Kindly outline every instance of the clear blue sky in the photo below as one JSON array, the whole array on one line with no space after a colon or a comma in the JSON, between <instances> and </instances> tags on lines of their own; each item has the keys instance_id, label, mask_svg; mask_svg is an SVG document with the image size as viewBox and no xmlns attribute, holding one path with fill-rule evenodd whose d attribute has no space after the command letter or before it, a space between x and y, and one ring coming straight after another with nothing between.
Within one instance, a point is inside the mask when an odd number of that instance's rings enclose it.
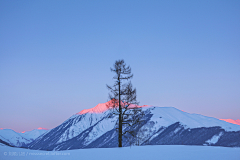
<instances>
[{"instance_id":1,"label":"clear blue sky","mask_svg":"<svg viewBox=\"0 0 240 160\"><path fill-rule=\"evenodd\" d=\"M147 0L143 1L135 0L118 1L113 0L105 1L69 1L58 0L54 1L10 0L0 0L0 128L9 128L19 131L35 129L39 127L52 128L60 124L76 112L93 107L99 103L105 103L108 99L108 91L105 84L113 84L113 74L109 71L115 60L122 59L130 65L134 74L132 81L133 85L137 90L137 97L141 105L172 106L190 113L196 113L218 118L240 119L240 0L230 0L174 1Z\"/></svg>"}]
</instances>

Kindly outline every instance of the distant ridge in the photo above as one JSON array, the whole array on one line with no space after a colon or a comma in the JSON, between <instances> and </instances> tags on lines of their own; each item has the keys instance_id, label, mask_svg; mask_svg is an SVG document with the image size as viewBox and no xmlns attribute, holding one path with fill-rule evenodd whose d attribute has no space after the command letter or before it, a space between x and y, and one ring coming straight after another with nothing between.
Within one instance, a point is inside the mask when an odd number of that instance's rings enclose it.
<instances>
[{"instance_id":1,"label":"distant ridge","mask_svg":"<svg viewBox=\"0 0 240 160\"><path fill-rule=\"evenodd\" d=\"M42 128L40 129L35 129L31 131L23 132L19 133L14 131L15 130L7 129L1 129L0 132L0 138L3 142L1 143L5 142L11 146L21 147L26 145L26 144L30 143L37 138L48 131Z\"/></svg>"}]
</instances>

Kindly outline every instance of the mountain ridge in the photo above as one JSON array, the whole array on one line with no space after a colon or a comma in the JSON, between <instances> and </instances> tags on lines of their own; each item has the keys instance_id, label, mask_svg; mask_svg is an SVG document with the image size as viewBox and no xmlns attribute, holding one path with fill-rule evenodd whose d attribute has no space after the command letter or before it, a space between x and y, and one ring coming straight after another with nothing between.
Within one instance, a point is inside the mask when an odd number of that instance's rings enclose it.
<instances>
[{"instance_id":1,"label":"mountain ridge","mask_svg":"<svg viewBox=\"0 0 240 160\"><path fill-rule=\"evenodd\" d=\"M28 136L30 132L20 133L16 133L21 137L16 139L14 143L9 141L2 136L2 140L7 142L12 145L19 147L24 146L31 149L54 150L85 148L102 147L116 147L115 144L117 144L116 124L118 120L117 116L112 114L112 109L107 106L111 101L108 102L99 104L92 108L83 110L75 114L53 129L40 133L36 130L31 131L32 135ZM191 114L173 107L161 107L147 105L137 106L142 108L145 116L143 117L144 123L135 128L137 135L144 131L143 137L141 141L141 145L152 144L169 144L168 143L183 144L175 137L175 141L171 141L171 137L165 134L170 133L173 135L180 133L178 132L184 133L181 137L183 140L185 136L192 137L196 136L201 137L198 141L194 140L185 144L190 144L194 143L204 145L213 145L217 144L219 145L234 146L233 142L229 143L225 142L218 144L218 141L232 133L234 138L240 131L240 126L235 124L228 123L228 122L211 117L204 116L199 114ZM131 145L128 140L124 139L124 146ZM204 130L208 136L203 136L199 133L204 133ZM124 130L126 130L128 126L124 126ZM158 142L160 138L162 142ZM157 136L158 140L155 140ZM238 146L237 142L236 146Z\"/></svg>"},{"instance_id":2,"label":"mountain ridge","mask_svg":"<svg viewBox=\"0 0 240 160\"><path fill-rule=\"evenodd\" d=\"M140 145L153 144L182 144L181 139L188 137L192 138L183 143L186 144L206 145L233 146L240 146L240 140L236 138L240 132L240 126L223 121L218 119L197 114L191 114L172 107L166 107L146 106L142 108L145 117L143 117L144 123L134 128L137 134L141 134L143 133ZM117 147L117 140L116 125L118 118L117 116L112 114L111 109L107 109L96 113L89 109L89 112L79 114L75 114L58 126L49 131L49 132L38 138L31 143L26 146L31 149L50 150L61 150L72 149L102 147ZM222 141L225 138L230 134L237 139L237 143ZM129 140L130 136L126 135L127 138L123 138L123 146L127 146L131 145ZM218 140L212 143L211 139L215 136L219 136ZM103 103L97 107L105 108L106 103ZM123 125L123 131L127 130L129 126ZM171 142L171 137L176 136L175 140ZM161 143L158 142L161 138ZM193 138L197 136L200 138ZM222 143L218 143L219 140ZM183 138L178 139L179 137Z\"/></svg>"}]
</instances>

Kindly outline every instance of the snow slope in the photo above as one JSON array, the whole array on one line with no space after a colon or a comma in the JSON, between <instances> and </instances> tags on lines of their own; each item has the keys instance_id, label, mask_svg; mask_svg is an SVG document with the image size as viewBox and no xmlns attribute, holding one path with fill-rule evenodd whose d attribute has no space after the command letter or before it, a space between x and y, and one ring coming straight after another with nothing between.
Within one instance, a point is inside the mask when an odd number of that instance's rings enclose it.
<instances>
[{"instance_id":1,"label":"snow slope","mask_svg":"<svg viewBox=\"0 0 240 160\"><path fill-rule=\"evenodd\" d=\"M221 131L218 135L214 135L211 139L207 140L206 143L211 144L216 144L221 136L223 135Z\"/></svg>"},{"instance_id":2,"label":"snow slope","mask_svg":"<svg viewBox=\"0 0 240 160\"><path fill-rule=\"evenodd\" d=\"M34 140L40 136L41 135L47 132L49 130L43 129L33 129L35 130L24 132L25 133L20 133L21 136L29 140Z\"/></svg>"},{"instance_id":3,"label":"snow slope","mask_svg":"<svg viewBox=\"0 0 240 160\"><path fill-rule=\"evenodd\" d=\"M19 147L23 145L31 142L32 141L28 139L23 137L22 135L21 137L21 134L14 131L10 129L2 129L4 130L0 130L0 139L1 139L6 142L10 144L11 145Z\"/></svg>"},{"instance_id":4,"label":"snow slope","mask_svg":"<svg viewBox=\"0 0 240 160\"><path fill-rule=\"evenodd\" d=\"M218 119L211 117L204 116L199 114L192 114L185 112L184 112L173 107L156 107L152 106L148 108L151 109L151 112L153 115L150 121L156 122L154 123L157 124L153 127L158 128L160 128L162 126L166 127L174 123L179 122L186 128L193 128L208 127L212 127L219 126L225 130L228 131L238 131L240 130L240 126L238 125L232 124ZM143 108L146 109L146 108L147 107Z\"/></svg>"},{"instance_id":5,"label":"snow slope","mask_svg":"<svg viewBox=\"0 0 240 160\"><path fill-rule=\"evenodd\" d=\"M92 126L96 125L99 121L103 121L100 123L104 124L102 126L98 126L98 133L102 132L106 132L110 129L112 129L115 124L116 123L112 123L108 118L107 121L103 119L109 115L109 111L107 109L105 112L101 113L91 113L87 112L84 114L78 114L78 113L74 115L67 120L65 121L64 126L59 126L60 127L59 130L65 129L63 135L62 133L57 143L61 143L62 142L70 139L77 136L85 130ZM69 127L64 127L67 126L68 126L69 124ZM95 134L93 133L92 133L93 135ZM95 138L97 138L96 135Z\"/></svg>"},{"instance_id":6,"label":"snow slope","mask_svg":"<svg viewBox=\"0 0 240 160\"><path fill-rule=\"evenodd\" d=\"M240 148L217 147L207 146L194 146L172 145L145 146L126 147L120 148L106 148L84 149L73 150L61 151L45 151L33 150L18 148L14 148L2 145L0 145L0 160L33 160L31 159L39 160L43 160L41 159L48 160L80 160L78 159L87 160L121 160L125 159L138 160L190 160L194 159L195 160L240 160Z\"/></svg>"}]
</instances>

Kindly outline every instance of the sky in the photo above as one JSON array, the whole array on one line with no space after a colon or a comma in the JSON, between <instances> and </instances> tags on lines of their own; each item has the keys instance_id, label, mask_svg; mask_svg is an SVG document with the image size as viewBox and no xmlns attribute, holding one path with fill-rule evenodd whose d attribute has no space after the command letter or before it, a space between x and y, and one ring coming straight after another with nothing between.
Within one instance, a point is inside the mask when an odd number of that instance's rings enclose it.
<instances>
[{"instance_id":1,"label":"sky","mask_svg":"<svg viewBox=\"0 0 240 160\"><path fill-rule=\"evenodd\" d=\"M240 1L236 0L229 1L225 0L180 1L174 0L165 1L155 0L108 1L102 0L84 1L50 0L36 1L28 0L16 1L0 0L0 128L9 128L18 132L27 131L40 127L52 129L74 114L84 109L92 108L99 103L106 103L109 99L106 84L112 85L114 73L109 70L117 60L122 59L132 68L133 77L132 82L137 91L137 99L141 105L172 106L184 111L222 119L240 119L240 6Z\"/></svg>"}]
</instances>

